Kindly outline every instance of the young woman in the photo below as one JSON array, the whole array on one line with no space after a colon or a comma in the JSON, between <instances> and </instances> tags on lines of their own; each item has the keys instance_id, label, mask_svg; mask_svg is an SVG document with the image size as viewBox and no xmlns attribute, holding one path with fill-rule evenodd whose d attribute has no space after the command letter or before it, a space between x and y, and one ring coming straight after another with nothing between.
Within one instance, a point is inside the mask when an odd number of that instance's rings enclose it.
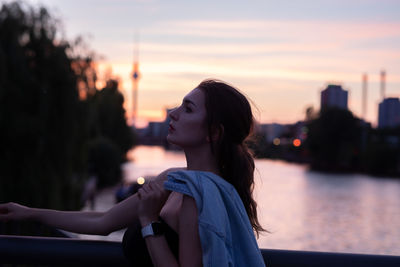
<instances>
[{"instance_id":1,"label":"young woman","mask_svg":"<svg viewBox=\"0 0 400 267\"><path fill-rule=\"evenodd\" d=\"M265 266L255 239L254 230L257 235L263 230L257 218L256 203L252 197L253 185L254 162L244 142L253 129L253 116L249 102L238 90L223 82L215 80L205 80L185 96L181 105L170 113L170 122L167 139L170 142L183 148L188 166L184 169L169 169L160 174L155 181L146 184L134 195L105 212L70 212L31 208L12 203L0 204L0 221L29 219L36 220L54 227L77 233L106 235L113 231L131 226L124 236L124 251L136 266L152 265L159 266Z\"/></svg>"}]
</instances>

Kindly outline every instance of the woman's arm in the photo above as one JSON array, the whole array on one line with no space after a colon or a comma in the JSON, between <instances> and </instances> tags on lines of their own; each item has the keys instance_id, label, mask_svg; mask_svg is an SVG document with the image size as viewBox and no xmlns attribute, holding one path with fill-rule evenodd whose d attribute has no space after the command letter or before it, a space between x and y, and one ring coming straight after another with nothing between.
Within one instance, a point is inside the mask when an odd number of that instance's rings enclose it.
<instances>
[{"instance_id":1,"label":"woman's arm","mask_svg":"<svg viewBox=\"0 0 400 267\"><path fill-rule=\"evenodd\" d=\"M138 196L140 200L138 212L140 222L143 228L153 222L158 220L160 212L170 194L170 191L165 190L163 186L159 184L150 182L138 190ZM178 260L174 256L168 244L164 235L160 235L158 236L149 236L145 237L145 242L151 259L155 267L178 267Z\"/></svg>"},{"instance_id":2,"label":"woman's arm","mask_svg":"<svg viewBox=\"0 0 400 267\"><path fill-rule=\"evenodd\" d=\"M117 204L105 213L104 214L101 219L101 224L107 234L112 232L126 227L134 221L138 219L138 215L139 201L138 194L134 194L134 195ZM158 175L155 179L154 183L163 188L165 180L167 179L167 174L170 172L185 169L183 168L171 168L164 171Z\"/></svg>"},{"instance_id":3,"label":"woman's arm","mask_svg":"<svg viewBox=\"0 0 400 267\"><path fill-rule=\"evenodd\" d=\"M181 210L179 217L179 261L181 266L202 266L202 252L200 238L199 234L198 217L198 210L194 198L184 195Z\"/></svg>"},{"instance_id":4,"label":"woman's arm","mask_svg":"<svg viewBox=\"0 0 400 267\"><path fill-rule=\"evenodd\" d=\"M191 267L202 266L202 254L199 234L198 229L198 214L196 204L193 198L188 196L184 196L178 220L179 250L179 259L176 259L168 245L165 236L149 236L145 238L146 245L153 263L154 267L165 267L178 266ZM151 203L150 205L143 203L144 204L140 209L139 216L142 226L145 226L153 221L157 218L155 214L149 211L152 210ZM153 190L150 188L142 188L148 192L143 192L142 195L158 194L160 193L154 191L162 191L163 189L158 189L153 187ZM157 196L155 196L152 203L156 203L153 207L157 205ZM163 198L161 193L159 198L161 203ZM141 197L145 201L149 201L145 197ZM154 212L158 210L157 208L153 208Z\"/></svg>"},{"instance_id":5,"label":"woman's arm","mask_svg":"<svg viewBox=\"0 0 400 267\"><path fill-rule=\"evenodd\" d=\"M0 221L34 220L48 225L57 228L76 233L88 234L107 235L112 232L126 227L136 219L139 217L137 212L139 200L136 193L134 195L124 200L105 212L92 212L70 211L62 211L46 209L31 208L14 203L10 203L0 204ZM156 181L157 183L162 184L165 180L168 172L171 171L178 170L178 168L168 169L157 176Z\"/></svg>"},{"instance_id":6,"label":"woman's arm","mask_svg":"<svg viewBox=\"0 0 400 267\"><path fill-rule=\"evenodd\" d=\"M74 211L63 211L48 209L32 208L17 204L18 203L10 203L0 204L0 221L14 221L31 220L40 222L55 228L57 228L72 232L84 234L104 235L108 235L110 232L124 228L131 222L137 218L137 207L138 199L136 194L121 202L106 212Z\"/></svg>"}]
</instances>

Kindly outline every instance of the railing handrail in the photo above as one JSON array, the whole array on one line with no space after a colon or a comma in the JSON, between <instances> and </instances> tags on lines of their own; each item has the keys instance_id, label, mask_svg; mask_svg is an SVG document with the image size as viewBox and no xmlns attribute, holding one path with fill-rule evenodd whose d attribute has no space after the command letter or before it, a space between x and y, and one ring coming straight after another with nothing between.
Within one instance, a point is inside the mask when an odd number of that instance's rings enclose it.
<instances>
[{"instance_id":1,"label":"railing handrail","mask_svg":"<svg viewBox=\"0 0 400 267\"><path fill-rule=\"evenodd\" d=\"M129 266L128 262L124 256L122 250L122 243L113 241L86 240L71 238L38 237L24 236L18 236L0 235L0 263L9 264L48 265L55 266L59 265L74 266ZM355 267L359 266L368 267L373 266L392 267L396 267L400 266L400 256L341 253L301 251L297 251L270 249L261 249L267 267L284 267L288 266L305 267L321 266L325 267L336 266L344 267L349 266Z\"/></svg>"},{"instance_id":2,"label":"railing handrail","mask_svg":"<svg viewBox=\"0 0 400 267\"><path fill-rule=\"evenodd\" d=\"M112 241L87 240L72 238L38 237L26 236L18 236L0 235L0 263L14 264L43 265L48 265L55 266L59 265L72 266L129 266L128 262L124 256L122 251L121 242Z\"/></svg>"}]
</instances>

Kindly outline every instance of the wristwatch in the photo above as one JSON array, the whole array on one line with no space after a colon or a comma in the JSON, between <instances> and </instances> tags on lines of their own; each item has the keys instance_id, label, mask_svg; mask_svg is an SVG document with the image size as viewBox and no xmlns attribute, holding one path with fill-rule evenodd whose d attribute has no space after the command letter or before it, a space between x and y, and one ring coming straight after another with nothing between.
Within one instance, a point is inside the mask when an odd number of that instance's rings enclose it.
<instances>
[{"instance_id":1,"label":"wristwatch","mask_svg":"<svg viewBox=\"0 0 400 267\"><path fill-rule=\"evenodd\" d=\"M149 224L145 226L141 229L141 231L143 238L147 237L148 236L156 236L164 234L164 224L159 221L154 221Z\"/></svg>"}]
</instances>

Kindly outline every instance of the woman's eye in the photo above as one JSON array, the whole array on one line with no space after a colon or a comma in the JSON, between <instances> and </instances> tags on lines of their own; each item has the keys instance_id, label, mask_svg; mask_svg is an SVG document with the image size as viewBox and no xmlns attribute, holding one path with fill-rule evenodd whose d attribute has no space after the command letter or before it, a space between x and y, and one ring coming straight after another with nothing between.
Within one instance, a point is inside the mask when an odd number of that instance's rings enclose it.
<instances>
[{"instance_id":1,"label":"woman's eye","mask_svg":"<svg viewBox=\"0 0 400 267\"><path fill-rule=\"evenodd\" d=\"M185 107L185 111L189 113L192 112L192 109L188 107Z\"/></svg>"}]
</instances>

